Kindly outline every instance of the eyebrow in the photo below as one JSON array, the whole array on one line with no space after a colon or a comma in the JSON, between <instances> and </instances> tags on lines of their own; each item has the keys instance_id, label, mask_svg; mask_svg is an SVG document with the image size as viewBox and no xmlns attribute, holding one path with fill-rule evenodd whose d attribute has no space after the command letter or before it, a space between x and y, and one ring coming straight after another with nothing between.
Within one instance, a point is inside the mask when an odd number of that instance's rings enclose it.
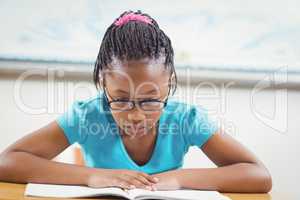
<instances>
[{"instance_id":1,"label":"eyebrow","mask_svg":"<svg viewBox=\"0 0 300 200\"><path fill-rule=\"evenodd\" d=\"M129 94L129 92L118 89L119 90L114 91L118 93ZM149 94L153 93L157 91L156 89L152 89L152 90L146 92L145 94Z\"/></svg>"}]
</instances>

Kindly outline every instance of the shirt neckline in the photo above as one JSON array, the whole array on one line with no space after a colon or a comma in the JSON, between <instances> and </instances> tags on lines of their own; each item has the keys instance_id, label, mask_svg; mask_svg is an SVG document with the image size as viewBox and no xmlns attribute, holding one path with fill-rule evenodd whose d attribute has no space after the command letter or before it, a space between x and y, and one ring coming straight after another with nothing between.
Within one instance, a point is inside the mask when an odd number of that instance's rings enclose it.
<instances>
[{"instance_id":1,"label":"shirt neckline","mask_svg":"<svg viewBox=\"0 0 300 200\"><path fill-rule=\"evenodd\" d=\"M127 159L128 160L129 160L132 165L137 168L144 168L151 164L152 161L156 156L158 150L157 150L160 143L161 138L158 130L157 130L155 142L155 144L152 151L150 158L145 164L141 165L137 164L132 158L129 154L125 147L124 143L122 139L121 135L118 134L118 140L119 144L121 147L123 153ZM159 124L158 125L159 127Z\"/></svg>"}]
</instances>

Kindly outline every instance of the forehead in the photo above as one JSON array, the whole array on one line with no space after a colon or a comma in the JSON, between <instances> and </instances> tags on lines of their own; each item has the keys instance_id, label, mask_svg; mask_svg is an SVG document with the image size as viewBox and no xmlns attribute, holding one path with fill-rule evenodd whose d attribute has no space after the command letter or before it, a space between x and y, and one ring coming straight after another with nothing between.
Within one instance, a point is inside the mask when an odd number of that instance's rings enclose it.
<instances>
[{"instance_id":1,"label":"forehead","mask_svg":"<svg viewBox=\"0 0 300 200\"><path fill-rule=\"evenodd\" d=\"M114 60L110 65L108 70L105 73L105 79L108 87L112 89L124 89L129 90L129 88L144 90L150 90L154 88L158 89L167 85L169 80L170 72L160 60L156 60L142 59L144 60L132 61L128 61L122 62L118 60Z\"/></svg>"}]
</instances>

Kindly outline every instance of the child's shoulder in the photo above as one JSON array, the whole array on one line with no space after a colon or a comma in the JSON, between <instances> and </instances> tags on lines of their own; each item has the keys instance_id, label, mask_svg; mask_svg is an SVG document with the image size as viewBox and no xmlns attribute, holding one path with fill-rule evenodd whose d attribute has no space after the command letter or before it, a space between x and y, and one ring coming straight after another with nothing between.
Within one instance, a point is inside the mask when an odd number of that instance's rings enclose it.
<instances>
[{"instance_id":1,"label":"child's shoulder","mask_svg":"<svg viewBox=\"0 0 300 200\"><path fill-rule=\"evenodd\" d=\"M197 107L196 105L182 101L183 100L174 99L170 99L169 101L168 99L167 106L166 105L165 110L169 111L173 111L174 113L175 115L175 113L182 114L188 112L192 109L196 109Z\"/></svg>"},{"instance_id":2,"label":"child's shoulder","mask_svg":"<svg viewBox=\"0 0 300 200\"><path fill-rule=\"evenodd\" d=\"M167 104L167 105L164 110L163 117L168 120L182 120L184 119L189 120L193 120L198 117L205 116L207 111L206 109L199 105L196 105L191 103L185 102L181 100L175 99L170 99Z\"/></svg>"},{"instance_id":3,"label":"child's shoulder","mask_svg":"<svg viewBox=\"0 0 300 200\"><path fill-rule=\"evenodd\" d=\"M102 101L103 99L101 95L100 94L96 94L98 95L95 95L86 99L76 100L74 102L72 106L72 109L77 112L84 113L88 113L99 112L99 110L101 110Z\"/></svg>"}]
</instances>

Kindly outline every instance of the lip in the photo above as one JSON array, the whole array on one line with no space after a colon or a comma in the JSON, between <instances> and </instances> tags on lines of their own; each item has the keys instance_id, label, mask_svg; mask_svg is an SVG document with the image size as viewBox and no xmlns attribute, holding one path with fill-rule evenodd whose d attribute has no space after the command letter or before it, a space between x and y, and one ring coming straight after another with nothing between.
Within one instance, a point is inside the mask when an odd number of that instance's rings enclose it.
<instances>
[{"instance_id":1,"label":"lip","mask_svg":"<svg viewBox=\"0 0 300 200\"><path fill-rule=\"evenodd\" d=\"M140 130L146 128L142 126L143 127L139 126L127 126L126 128L137 130Z\"/></svg>"}]
</instances>

